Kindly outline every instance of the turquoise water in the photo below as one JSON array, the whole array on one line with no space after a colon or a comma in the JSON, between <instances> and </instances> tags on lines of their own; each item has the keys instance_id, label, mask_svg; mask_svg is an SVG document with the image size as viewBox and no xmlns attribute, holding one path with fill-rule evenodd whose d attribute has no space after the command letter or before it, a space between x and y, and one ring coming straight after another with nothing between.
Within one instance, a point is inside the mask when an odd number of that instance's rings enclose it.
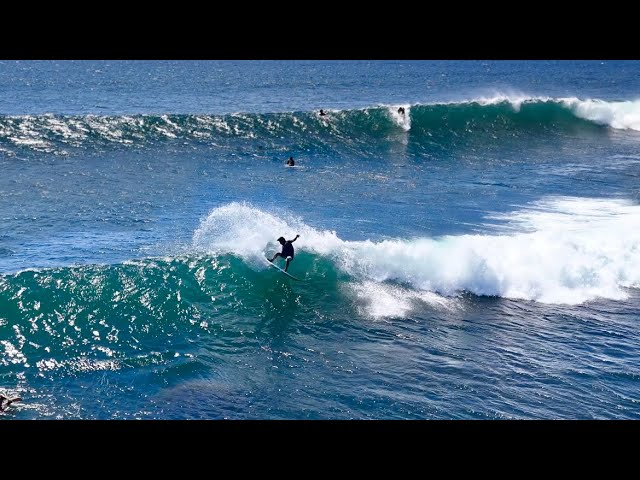
<instances>
[{"instance_id":1,"label":"turquoise water","mask_svg":"<svg viewBox=\"0 0 640 480\"><path fill-rule=\"evenodd\" d=\"M0 72L0 391L22 396L0 419L328 419L639 418L640 178L640 64L636 62L317 62L52 62L1 62ZM266 266L262 258L279 250L278 236L295 237L296 256L289 269L299 283ZM284 168L288 156L296 158L296 168Z\"/></svg>"}]
</instances>

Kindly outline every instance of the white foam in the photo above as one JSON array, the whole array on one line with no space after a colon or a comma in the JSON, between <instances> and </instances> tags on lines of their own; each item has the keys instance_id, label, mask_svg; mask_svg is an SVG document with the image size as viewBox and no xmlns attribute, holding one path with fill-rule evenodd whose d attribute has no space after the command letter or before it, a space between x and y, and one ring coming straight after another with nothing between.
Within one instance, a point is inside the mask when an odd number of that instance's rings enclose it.
<instances>
[{"instance_id":1,"label":"white foam","mask_svg":"<svg viewBox=\"0 0 640 480\"><path fill-rule=\"evenodd\" d=\"M275 239L282 235L291 239L297 232L302 236L296 243L297 250L309 252L329 258L339 269L370 290L373 285L391 281L419 293L429 292L452 297L464 291L476 294L531 300L548 303L578 304L595 298L626 299L625 287L640 287L640 206L619 200L563 198L550 198L500 217L510 228L496 234L444 236L440 238L393 239L378 242L341 240L335 232L318 230L306 225L301 219L275 216L246 204L233 203L213 210L194 233L193 244L198 250L219 253L232 253L250 260L279 249ZM408 297L407 291L399 295L386 291L395 299L397 312L403 311L405 304L396 299ZM382 296L372 311L392 311Z\"/></svg>"},{"instance_id":2,"label":"white foam","mask_svg":"<svg viewBox=\"0 0 640 480\"><path fill-rule=\"evenodd\" d=\"M360 309L360 314L364 314L375 318L392 317L400 317L404 316L410 311L412 306L410 298L405 294L406 290L393 286L389 286L373 282L364 282L350 285L351 289L364 304L364 307Z\"/></svg>"},{"instance_id":3,"label":"white foam","mask_svg":"<svg viewBox=\"0 0 640 480\"><path fill-rule=\"evenodd\" d=\"M23 145L32 147L36 148L37 147L43 148L50 147L51 143L43 139L38 138L22 137L9 137L8 139L17 145Z\"/></svg>"},{"instance_id":4,"label":"white foam","mask_svg":"<svg viewBox=\"0 0 640 480\"><path fill-rule=\"evenodd\" d=\"M571 110L578 117L589 120L602 125L607 125L613 128L640 131L640 100L611 102L595 99L582 100L575 98L564 98L559 100L560 103Z\"/></svg>"},{"instance_id":5,"label":"white foam","mask_svg":"<svg viewBox=\"0 0 640 480\"><path fill-rule=\"evenodd\" d=\"M365 281L361 283L352 283L348 287L364 305L360 309L361 314L375 318L396 317L400 317L404 316L412 309L416 302L421 302L432 306L438 309L452 310L456 309L456 304L454 300L430 292L418 291L391 285L369 281Z\"/></svg>"},{"instance_id":6,"label":"white foam","mask_svg":"<svg viewBox=\"0 0 640 480\"><path fill-rule=\"evenodd\" d=\"M233 203L215 209L203 220L193 236L193 245L200 251L210 253L233 253L244 258L254 257L263 253L268 243L275 243L275 239L282 235L287 236L286 232L293 232L286 222L275 216L254 208L247 204Z\"/></svg>"},{"instance_id":7,"label":"white foam","mask_svg":"<svg viewBox=\"0 0 640 480\"><path fill-rule=\"evenodd\" d=\"M411 129L410 108L410 104L402 104L404 105L388 106L387 108L390 115L394 122L402 128L403 130L408 131ZM404 108L405 113L404 114L397 112L400 107Z\"/></svg>"},{"instance_id":8,"label":"white foam","mask_svg":"<svg viewBox=\"0 0 640 480\"><path fill-rule=\"evenodd\" d=\"M99 133L101 137L109 140L119 142L123 136L123 132L118 128L123 124L116 120L112 120L107 117L103 117L92 115L86 116L86 123L88 127L94 131Z\"/></svg>"}]
</instances>

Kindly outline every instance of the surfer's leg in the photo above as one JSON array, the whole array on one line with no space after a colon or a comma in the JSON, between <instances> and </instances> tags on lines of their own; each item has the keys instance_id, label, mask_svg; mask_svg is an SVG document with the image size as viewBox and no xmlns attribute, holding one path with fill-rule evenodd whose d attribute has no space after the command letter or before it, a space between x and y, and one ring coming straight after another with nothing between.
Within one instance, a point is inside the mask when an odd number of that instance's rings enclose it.
<instances>
[{"instance_id":1,"label":"surfer's leg","mask_svg":"<svg viewBox=\"0 0 640 480\"><path fill-rule=\"evenodd\" d=\"M270 259L269 258L269 262L273 262L277 257L281 256L281 254L282 253L278 252Z\"/></svg>"},{"instance_id":2,"label":"surfer's leg","mask_svg":"<svg viewBox=\"0 0 640 480\"><path fill-rule=\"evenodd\" d=\"M284 271L287 272L287 271L289 264L292 259L292 257L288 256L286 259L286 263Z\"/></svg>"}]
</instances>

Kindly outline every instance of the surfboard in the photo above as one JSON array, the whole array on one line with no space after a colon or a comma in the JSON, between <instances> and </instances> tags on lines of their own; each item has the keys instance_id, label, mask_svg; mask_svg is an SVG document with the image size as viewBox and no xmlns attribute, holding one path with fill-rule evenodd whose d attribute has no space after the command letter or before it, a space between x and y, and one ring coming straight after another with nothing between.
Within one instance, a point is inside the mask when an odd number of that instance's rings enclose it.
<instances>
[{"instance_id":1,"label":"surfboard","mask_svg":"<svg viewBox=\"0 0 640 480\"><path fill-rule=\"evenodd\" d=\"M285 275L297 281L301 281L301 280L295 277L284 271L284 270L273 263L268 261L269 260L265 259L266 263L274 268L275 268Z\"/></svg>"}]
</instances>

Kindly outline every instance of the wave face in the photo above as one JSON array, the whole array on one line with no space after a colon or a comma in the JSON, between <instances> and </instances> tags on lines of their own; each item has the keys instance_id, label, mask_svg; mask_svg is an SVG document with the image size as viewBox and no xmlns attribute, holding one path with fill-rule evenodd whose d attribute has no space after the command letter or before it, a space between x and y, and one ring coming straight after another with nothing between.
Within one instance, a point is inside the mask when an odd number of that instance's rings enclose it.
<instances>
[{"instance_id":1,"label":"wave face","mask_svg":"<svg viewBox=\"0 0 640 480\"><path fill-rule=\"evenodd\" d=\"M260 142L260 148L284 145L301 149L364 149L373 142L410 134L412 141L429 145L436 143L441 146L457 142L462 138L482 136L491 143L501 136L532 134L569 133L580 131L597 131L597 125L620 130L640 131L640 101L610 102L594 99L495 96L453 103L383 106L351 110L329 111L325 118L313 112L273 113L266 114L194 115L189 114L104 116L95 115L75 116L52 115L0 116L0 148L5 151L23 149L55 153L67 153L78 148L138 147L173 141L220 145L230 141ZM397 113L399 106L405 107L405 115Z\"/></svg>"}]
</instances>

